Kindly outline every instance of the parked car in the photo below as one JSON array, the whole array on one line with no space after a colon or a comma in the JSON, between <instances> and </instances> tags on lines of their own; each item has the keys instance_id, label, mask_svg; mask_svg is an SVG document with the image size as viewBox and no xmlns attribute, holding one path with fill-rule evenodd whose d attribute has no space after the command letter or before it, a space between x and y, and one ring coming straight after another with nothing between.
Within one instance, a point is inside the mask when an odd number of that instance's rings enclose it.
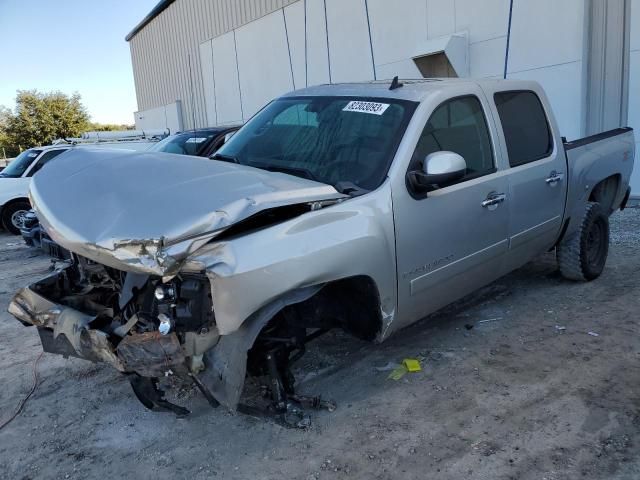
<instances>
[{"instance_id":1,"label":"parked car","mask_svg":"<svg viewBox=\"0 0 640 480\"><path fill-rule=\"evenodd\" d=\"M54 242L46 232L42 228L39 223L35 210L31 209L23 216L23 223L20 229L23 239L28 246L39 248L52 258L60 260L71 260L71 253Z\"/></svg>"},{"instance_id":2,"label":"parked car","mask_svg":"<svg viewBox=\"0 0 640 480\"><path fill-rule=\"evenodd\" d=\"M328 329L340 328L362 339L379 341L555 247L560 273L572 280L594 280L604 270L609 244L608 215L626 205L635 149L632 128L621 128L571 142L564 142L543 89L533 81L428 80L400 82L396 79L390 84L380 82L312 87L278 98L258 113L207 163L188 156L181 161L144 153L134 162L122 159L100 162L101 153L91 152L92 169L84 169L73 151L59 160L58 168L44 171L34 179L30 193L40 220L56 242L73 252L73 263L16 293L8 310L25 325L36 325L45 351L105 362L128 375L137 396L148 408L186 413L185 408L167 402L157 387L158 379L173 374L195 383L211 403L246 411L240 400L246 373L268 376L272 407L284 423L299 425L300 404L327 406L321 400L296 397L289 364L303 353L306 343Z\"/></svg>"},{"instance_id":3,"label":"parked car","mask_svg":"<svg viewBox=\"0 0 640 480\"><path fill-rule=\"evenodd\" d=\"M0 172L14 159L12 158L0 158Z\"/></svg>"},{"instance_id":4,"label":"parked car","mask_svg":"<svg viewBox=\"0 0 640 480\"><path fill-rule=\"evenodd\" d=\"M150 151L207 157L211 155L223 145L241 126L227 126L225 127L219 127L198 129L176 133L165 138L148 149Z\"/></svg>"},{"instance_id":5,"label":"parked car","mask_svg":"<svg viewBox=\"0 0 640 480\"><path fill-rule=\"evenodd\" d=\"M31 208L28 198L28 190L31 179L45 164L60 154L68 150L71 146L65 145L52 145L54 146L43 147L26 150L16 157L0 174L0 222L5 229L14 234L19 234L23 223L23 217Z\"/></svg>"}]
</instances>

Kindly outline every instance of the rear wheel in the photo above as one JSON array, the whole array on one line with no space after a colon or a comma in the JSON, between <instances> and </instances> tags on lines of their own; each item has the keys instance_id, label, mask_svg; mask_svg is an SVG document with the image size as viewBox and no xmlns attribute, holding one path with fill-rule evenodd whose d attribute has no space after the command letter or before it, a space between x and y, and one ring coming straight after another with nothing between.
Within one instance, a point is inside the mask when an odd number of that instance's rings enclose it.
<instances>
[{"instance_id":1,"label":"rear wheel","mask_svg":"<svg viewBox=\"0 0 640 480\"><path fill-rule=\"evenodd\" d=\"M24 217L31 208L30 204L25 201L19 201L6 205L2 210L2 219L1 217L2 224L6 230L15 235L20 234L20 229L24 224Z\"/></svg>"},{"instance_id":2,"label":"rear wheel","mask_svg":"<svg viewBox=\"0 0 640 480\"><path fill-rule=\"evenodd\" d=\"M570 238L564 240L557 248L557 258L560 270L563 276L568 279L580 281L589 281L599 277L604 268L608 254L609 240L609 227L608 216L603 210L599 203L588 203L579 231Z\"/></svg>"}]
</instances>

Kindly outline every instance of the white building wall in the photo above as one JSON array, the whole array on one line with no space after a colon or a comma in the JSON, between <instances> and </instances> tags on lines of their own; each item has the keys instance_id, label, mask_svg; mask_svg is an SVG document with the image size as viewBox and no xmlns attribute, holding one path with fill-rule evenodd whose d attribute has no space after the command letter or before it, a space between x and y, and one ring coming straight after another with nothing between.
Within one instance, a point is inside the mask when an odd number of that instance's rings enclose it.
<instances>
[{"instance_id":1,"label":"white building wall","mask_svg":"<svg viewBox=\"0 0 640 480\"><path fill-rule=\"evenodd\" d=\"M636 197L640 197L640 0L632 0L631 4L630 57L629 99L629 106L628 115L629 125L635 129L636 147L636 155L635 166L631 181L632 191Z\"/></svg>"},{"instance_id":2,"label":"white building wall","mask_svg":"<svg viewBox=\"0 0 640 480\"><path fill-rule=\"evenodd\" d=\"M208 95L213 95L216 108L216 124L221 125L237 123L241 123L243 119L242 105L237 62L235 31L231 31L212 40L213 80L216 89L212 92L209 85L204 85Z\"/></svg>"},{"instance_id":3,"label":"white building wall","mask_svg":"<svg viewBox=\"0 0 640 480\"><path fill-rule=\"evenodd\" d=\"M242 95L242 110L244 118L249 118L273 98L293 89L293 74L291 66L284 11L279 10L250 23L236 30L237 63L239 72L240 88Z\"/></svg>"},{"instance_id":4,"label":"white building wall","mask_svg":"<svg viewBox=\"0 0 640 480\"><path fill-rule=\"evenodd\" d=\"M136 90L137 106L140 111L148 111L171 103L178 99L182 102L182 113L185 128L201 127L207 125L209 115L206 109L205 91L203 87L204 76L199 72L208 65L201 65L202 50L198 46L204 42L264 16L296 1L297 0L176 0L131 38L129 42Z\"/></svg>"},{"instance_id":5,"label":"white building wall","mask_svg":"<svg viewBox=\"0 0 640 480\"><path fill-rule=\"evenodd\" d=\"M511 43L507 78L537 80L544 87L551 102L562 133L570 140L582 136L584 86L583 73L584 35L585 17L584 0L536 0L536 2L517 2L514 6L511 35Z\"/></svg>"},{"instance_id":6,"label":"white building wall","mask_svg":"<svg viewBox=\"0 0 640 480\"><path fill-rule=\"evenodd\" d=\"M324 0L302 0L305 9L304 26L306 34L305 48L306 50L306 84L311 85L327 83L331 82L329 67L329 61L325 11L325 5Z\"/></svg>"},{"instance_id":7,"label":"white building wall","mask_svg":"<svg viewBox=\"0 0 640 480\"><path fill-rule=\"evenodd\" d=\"M293 72L293 88L298 89L304 87L306 83L305 58L305 25L304 21L305 15L304 6L304 2L299 1L289 6L284 8L288 41L291 58L291 64Z\"/></svg>"},{"instance_id":8,"label":"white building wall","mask_svg":"<svg viewBox=\"0 0 640 480\"><path fill-rule=\"evenodd\" d=\"M261 18L202 44L200 50L207 125L245 121L271 99L290 90L316 84L392 78L395 74L408 79L422 76L411 58L426 51L433 40L456 33L466 34L469 44L468 58L470 76L476 78L503 78L510 0L405 0L394 2L387 0L300 0ZM537 80L544 87L551 102L562 133L570 140L583 136L586 104L586 4L584 0L514 1L509 58L507 68L507 78ZM639 0L632 0L629 123L640 131L640 25ZM640 191L640 173L634 175L634 190ZM212 45L210 63L208 43Z\"/></svg>"},{"instance_id":9,"label":"white building wall","mask_svg":"<svg viewBox=\"0 0 640 480\"><path fill-rule=\"evenodd\" d=\"M374 77L370 41L365 2L361 0L326 0L326 11L329 45L329 54L331 69L331 81L334 83L372 80Z\"/></svg>"},{"instance_id":10,"label":"white building wall","mask_svg":"<svg viewBox=\"0 0 640 480\"><path fill-rule=\"evenodd\" d=\"M214 120L215 115L207 113L207 124L213 124L246 119L272 98L291 89L317 84L391 78L396 75L415 78L421 76L412 59L429 40L459 32L468 35L470 77L503 77L509 9L509 0L404 0L400 3L381 0L301 0L236 30L240 94L233 87L233 46L228 41L226 53L215 49L213 65L200 58L203 69L226 70L224 74L205 72L203 78L207 109L215 110L210 96L230 96L215 103L236 103L234 113ZM515 2L508 69L508 78L531 79L541 82L547 91L563 133L570 139L579 138L582 132L584 88L583 76L584 0L538 0L534 2ZM218 84L218 75L224 75L234 92L212 91ZM243 97L241 115L237 115L239 96ZM201 55L207 55L206 47L201 47Z\"/></svg>"},{"instance_id":11,"label":"white building wall","mask_svg":"<svg viewBox=\"0 0 640 480\"><path fill-rule=\"evenodd\" d=\"M167 129L172 133L184 130L183 123L181 103L179 100L166 105L134 113L134 121L137 130L150 130Z\"/></svg>"}]
</instances>

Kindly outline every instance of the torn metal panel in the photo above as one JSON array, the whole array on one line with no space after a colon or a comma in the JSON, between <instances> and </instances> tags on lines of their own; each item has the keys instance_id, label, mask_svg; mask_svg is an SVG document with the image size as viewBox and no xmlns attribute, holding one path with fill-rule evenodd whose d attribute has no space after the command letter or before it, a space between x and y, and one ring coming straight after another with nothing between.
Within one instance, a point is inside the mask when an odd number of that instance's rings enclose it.
<instances>
[{"instance_id":1,"label":"torn metal panel","mask_svg":"<svg viewBox=\"0 0 640 480\"><path fill-rule=\"evenodd\" d=\"M205 271L210 280L216 321L220 334L224 336L237 330L248 317L265 305L287 292L313 285L318 285L348 277L362 275L372 278L378 289L381 306L385 313L385 328L381 333L380 341L393 332L396 296L394 243L392 217L385 215L390 210L390 204L378 202L375 198L363 196L291 219L278 225L230 240L204 246L183 265L182 271ZM260 245L260 255L256 255L256 245Z\"/></svg>"},{"instance_id":2,"label":"torn metal panel","mask_svg":"<svg viewBox=\"0 0 640 480\"><path fill-rule=\"evenodd\" d=\"M106 333L99 330L91 329L83 331L82 338L82 358L92 361L108 363L121 372L125 372L126 368L120 359L116 354L112 345Z\"/></svg>"},{"instance_id":3,"label":"torn metal panel","mask_svg":"<svg viewBox=\"0 0 640 480\"><path fill-rule=\"evenodd\" d=\"M184 365L185 359L181 344L175 334L161 335L158 331L126 336L118 345L117 353L124 366L126 371L134 371L142 376L153 377L162 377L170 370L179 368Z\"/></svg>"},{"instance_id":4,"label":"torn metal panel","mask_svg":"<svg viewBox=\"0 0 640 480\"><path fill-rule=\"evenodd\" d=\"M95 320L94 316L88 315L72 308L60 305L50 301L29 288L25 288L18 291L9 304L8 311L25 324L37 326L42 342L44 351L66 355L70 355L96 362L105 362L110 364L120 371L124 371L124 366L115 353L114 349L106 333L89 327L90 323ZM55 272L39 283L46 283L61 273Z\"/></svg>"},{"instance_id":5,"label":"torn metal panel","mask_svg":"<svg viewBox=\"0 0 640 480\"><path fill-rule=\"evenodd\" d=\"M53 303L38 295L29 288L23 288L16 293L10 303L7 311L26 325L43 326L49 325L61 312L61 307Z\"/></svg>"},{"instance_id":6,"label":"torn metal panel","mask_svg":"<svg viewBox=\"0 0 640 480\"><path fill-rule=\"evenodd\" d=\"M290 292L261 309L244 322L238 330L231 334L222 337L216 347L205 353L205 360L206 370L199 375L200 380L212 393L221 404L232 410L236 410L244 385L247 362L247 354L261 330L274 315L288 305L301 302L311 297L320 290L321 286L314 286Z\"/></svg>"},{"instance_id":7,"label":"torn metal panel","mask_svg":"<svg viewBox=\"0 0 640 480\"><path fill-rule=\"evenodd\" d=\"M64 335L78 353L82 354L81 338L82 332L87 330L88 325L96 318L69 308L62 308L58 317L52 320L53 326L53 333L54 339L60 335Z\"/></svg>"}]
</instances>

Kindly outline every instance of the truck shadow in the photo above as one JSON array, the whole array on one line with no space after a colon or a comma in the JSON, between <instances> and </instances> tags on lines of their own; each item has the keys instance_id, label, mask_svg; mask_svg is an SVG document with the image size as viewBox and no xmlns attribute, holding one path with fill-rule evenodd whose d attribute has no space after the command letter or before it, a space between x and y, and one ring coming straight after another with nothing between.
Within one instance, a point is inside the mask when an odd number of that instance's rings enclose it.
<instances>
[{"instance_id":1,"label":"truck shadow","mask_svg":"<svg viewBox=\"0 0 640 480\"><path fill-rule=\"evenodd\" d=\"M543 296L547 290L552 290L567 283L558 273L554 253L548 253L504 277L398 332L381 344L370 343L356 339L341 331L333 331L310 344L307 353L293 368L299 389L305 393L327 396L326 389L333 399L343 403L354 402L375 394L375 388L384 389L388 388L388 376L393 365L401 363L404 358L418 358L427 367L431 360L453 355L459 350L479 348L478 342L460 342L461 337L467 337L475 333L497 337L516 323L521 326L528 319L518 309L519 296L525 292ZM351 388L362 379L366 380L373 389ZM354 372L357 372L358 381L354 383Z\"/></svg>"}]
</instances>

